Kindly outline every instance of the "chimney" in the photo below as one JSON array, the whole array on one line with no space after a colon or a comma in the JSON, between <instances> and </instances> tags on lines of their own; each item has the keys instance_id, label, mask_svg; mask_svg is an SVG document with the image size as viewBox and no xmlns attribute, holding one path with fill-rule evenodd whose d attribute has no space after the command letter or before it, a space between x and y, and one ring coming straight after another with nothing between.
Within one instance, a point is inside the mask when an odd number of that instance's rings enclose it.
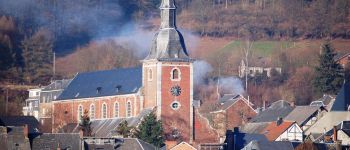
<instances>
[{"instance_id":1,"label":"chimney","mask_svg":"<svg viewBox=\"0 0 350 150\"><path fill-rule=\"evenodd\" d=\"M280 117L278 117L276 123L277 126L281 125L283 123L283 119Z\"/></svg>"},{"instance_id":2,"label":"chimney","mask_svg":"<svg viewBox=\"0 0 350 150\"><path fill-rule=\"evenodd\" d=\"M26 124L22 127L24 127L23 132L24 135L27 139L28 137L28 125Z\"/></svg>"},{"instance_id":3,"label":"chimney","mask_svg":"<svg viewBox=\"0 0 350 150\"><path fill-rule=\"evenodd\" d=\"M333 129L333 141L336 142L338 141L337 134L337 126L334 126Z\"/></svg>"}]
</instances>

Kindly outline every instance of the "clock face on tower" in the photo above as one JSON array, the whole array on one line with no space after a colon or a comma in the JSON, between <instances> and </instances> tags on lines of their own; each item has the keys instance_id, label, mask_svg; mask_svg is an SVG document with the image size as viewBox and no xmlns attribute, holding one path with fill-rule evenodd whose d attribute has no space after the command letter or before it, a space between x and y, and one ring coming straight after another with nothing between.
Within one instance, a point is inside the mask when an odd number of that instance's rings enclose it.
<instances>
[{"instance_id":1,"label":"clock face on tower","mask_svg":"<svg viewBox=\"0 0 350 150\"><path fill-rule=\"evenodd\" d=\"M180 86L177 85L177 86L172 87L171 90L171 94L174 96L179 96L181 94L181 90Z\"/></svg>"}]
</instances>

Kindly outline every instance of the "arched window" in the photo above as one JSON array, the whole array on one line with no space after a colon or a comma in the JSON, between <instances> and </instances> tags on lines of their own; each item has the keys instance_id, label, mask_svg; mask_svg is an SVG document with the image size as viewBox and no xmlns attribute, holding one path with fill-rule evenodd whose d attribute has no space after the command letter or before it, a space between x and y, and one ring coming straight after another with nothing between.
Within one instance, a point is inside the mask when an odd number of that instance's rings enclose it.
<instances>
[{"instance_id":1,"label":"arched window","mask_svg":"<svg viewBox=\"0 0 350 150\"><path fill-rule=\"evenodd\" d=\"M78 121L80 121L83 114L83 107L84 106L80 105L78 107L78 113L77 117Z\"/></svg>"},{"instance_id":2,"label":"arched window","mask_svg":"<svg viewBox=\"0 0 350 150\"><path fill-rule=\"evenodd\" d=\"M152 69L149 69L148 72L148 81L152 81L153 77L153 74Z\"/></svg>"},{"instance_id":3,"label":"arched window","mask_svg":"<svg viewBox=\"0 0 350 150\"><path fill-rule=\"evenodd\" d=\"M179 69L178 68L174 68L173 70L172 68L171 75L171 80L180 80L181 78L181 73Z\"/></svg>"},{"instance_id":4,"label":"arched window","mask_svg":"<svg viewBox=\"0 0 350 150\"><path fill-rule=\"evenodd\" d=\"M129 100L127 103L127 117L131 117L132 110L131 106L132 108L131 103Z\"/></svg>"},{"instance_id":5,"label":"arched window","mask_svg":"<svg viewBox=\"0 0 350 150\"><path fill-rule=\"evenodd\" d=\"M101 115L102 113L102 117L103 119L107 118L107 104L103 103L105 104L102 104L102 108L101 111L102 109Z\"/></svg>"},{"instance_id":6,"label":"arched window","mask_svg":"<svg viewBox=\"0 0 350 150\"><path fill-rule=\"evenodd\" d=\"M90 118L91 120L95 119L95 106L96 105L92 104L90 106Z\"/></svg>"},{"instance_id":7,"label":"arched window","mask_svg":"<svg viewBox=\"0 0 350 150\"><path fill-rule=\"evenodd\" d=\"M117 102L115 102L114 107L114 117L117 117L115 118L119 117L119 103Z\"/></svg>"}]
</instances>

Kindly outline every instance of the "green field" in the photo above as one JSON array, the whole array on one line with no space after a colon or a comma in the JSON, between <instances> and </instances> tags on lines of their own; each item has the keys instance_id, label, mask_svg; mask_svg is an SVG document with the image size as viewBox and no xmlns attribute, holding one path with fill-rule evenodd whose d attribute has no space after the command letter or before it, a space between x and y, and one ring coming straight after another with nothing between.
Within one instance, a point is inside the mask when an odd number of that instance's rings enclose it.
<instances>
[{"instance_id":1,"label":"green field","mask_svg":"<svg viewBox=\"0 0 350 150\"><path fill-rule=\"evenodd\" d=\"M294 44L292 42L284 41L257 41L253 43L251 51L255 56L262 57L267 57L271 55L274 52L286 49L291 47ZM241 41L237 41L235 40L226 45L221 49L220 49L216 52L223 53L239 53L245 46L246 45L245 42Z\"/></svg>"}]
</instances>

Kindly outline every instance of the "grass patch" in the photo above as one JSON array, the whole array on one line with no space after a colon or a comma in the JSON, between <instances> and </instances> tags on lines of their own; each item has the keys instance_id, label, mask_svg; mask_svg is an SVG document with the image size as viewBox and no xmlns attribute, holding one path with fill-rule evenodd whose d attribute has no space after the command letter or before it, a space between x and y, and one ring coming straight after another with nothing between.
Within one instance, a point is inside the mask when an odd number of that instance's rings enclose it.
<instances>
[{"instance_id":1,"label":"grass patch","mask_svg":"<svg viewBox=\"0 0 350 150\"><path fill-rule=\"evenodd\" d=\"M257 56L260 57L267 57L271 55L271 54L280 50L287 49L294 45L292 44L294 43L287 41L257 41L253 43L252 49L252 53ZM223 47L216 52L223 53L233 53L238 54L239 50L240 52L244 46L245 43L242 41L233 41Z\"/></svg>"}]
</instances>

